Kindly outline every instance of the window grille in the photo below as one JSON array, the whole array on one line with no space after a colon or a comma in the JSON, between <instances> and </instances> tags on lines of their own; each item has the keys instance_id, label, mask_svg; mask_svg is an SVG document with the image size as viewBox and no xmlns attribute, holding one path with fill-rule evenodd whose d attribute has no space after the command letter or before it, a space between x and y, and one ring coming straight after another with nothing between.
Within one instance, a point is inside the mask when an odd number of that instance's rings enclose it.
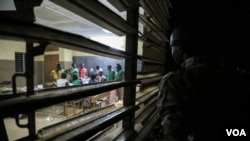
<instances>
[{"instance_id":1,"label":"window grille","mask_svg":"<svg viewBox=\"0 0 250 141\"><path fill-rule=\"evenodd\" d=\"M15 70L17 73L21 73L25 72L25 53L21 52L15 52Z\"/></svg>"}]
</instances>

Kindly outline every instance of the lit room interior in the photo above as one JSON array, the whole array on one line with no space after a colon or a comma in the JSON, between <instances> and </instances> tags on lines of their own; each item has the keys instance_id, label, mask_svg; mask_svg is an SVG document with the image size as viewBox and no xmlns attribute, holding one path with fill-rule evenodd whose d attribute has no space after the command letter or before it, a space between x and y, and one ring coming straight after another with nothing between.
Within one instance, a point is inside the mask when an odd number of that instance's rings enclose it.
<instances>
[{"instance_id":1,"label":"lit room interior","mask_svg":"<svg viewBox=\"0 0 250 141\"><path fill-rule=\"evenodd\" d=\"M50 141L55 140L64 141L86 140L91 141L113 141L117 140L136 141L153 140L152 133L159 130L157 124L161 124L158 110L161 79L167 78L166 74L184 71L174 60L170 38L173 29L183 24L189 24L193 27L206 25L205 31L209 32L205 37L204 42L199 42L204 52L220 60L216 64L222 68L233 68L248 78L250 66L248 53L250 29L246 18L250 13L250 4L241 3L199 2L191 0L191 2L184 2L172 0L40 0L0 0L0 7L0 120L0 140L7 141L18 141L35 140Z\"/></svg>"}]
</instances>

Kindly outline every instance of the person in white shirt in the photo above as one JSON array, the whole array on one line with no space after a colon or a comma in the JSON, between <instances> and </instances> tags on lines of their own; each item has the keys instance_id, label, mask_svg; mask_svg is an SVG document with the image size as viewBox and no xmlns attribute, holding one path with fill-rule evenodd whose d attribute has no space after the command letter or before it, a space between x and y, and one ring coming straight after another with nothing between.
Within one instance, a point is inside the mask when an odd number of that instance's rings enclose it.
<instances>
[{"instance_id":1,"label":"person in white shirt","mask_svg":"<svg viewBox=\"0 0 250 141\"><path fill-rule=\"evenodd\" d=\"M66 73L62 73L61 76L61 78L56 81L56 86L59 87L64 87L69 85L69 82L66 78Z\"/></svg>"},{"instance_id":2,"label":"person in white shirt","mask_svg":"<svg viewBox=\"0 0 250 141\"><path fill-rule=\"evenodd\" d=\"M97 76L97 80L98 82L102 82L106 81L106 77L103 75L103 71L99 71L99 74Z\"/></svg>"},{"instance_id":3,"label":"person in white shirt","mask_svg":"<svg viewBox=\"0 0 250 141\"><path fill-rule=\"evenodd\" d=\"M99 75L99 72L104 70L98 66L96 66L96 70L95 74L96 76Z\"/></svg>"}]
</instances>

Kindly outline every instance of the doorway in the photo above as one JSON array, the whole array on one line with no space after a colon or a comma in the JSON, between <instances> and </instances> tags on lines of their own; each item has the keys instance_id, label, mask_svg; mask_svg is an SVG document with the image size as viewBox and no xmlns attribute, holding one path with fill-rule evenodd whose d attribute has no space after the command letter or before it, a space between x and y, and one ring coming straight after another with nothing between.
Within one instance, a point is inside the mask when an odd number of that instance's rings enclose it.
<instances>
[{"instance_id":1,"label":"doorway","mask_svg":"<svg viewBox=\"0 0 250 141\"><path fill-rule=\"evenodd\" d=\"M56 68L56 67L59 62L59 55L57 54L53 54L55 55L45 55L44 58L44 78L45 76L44 81L47 82L52 82L51 71Z\"/></svg>"}]
</instances>

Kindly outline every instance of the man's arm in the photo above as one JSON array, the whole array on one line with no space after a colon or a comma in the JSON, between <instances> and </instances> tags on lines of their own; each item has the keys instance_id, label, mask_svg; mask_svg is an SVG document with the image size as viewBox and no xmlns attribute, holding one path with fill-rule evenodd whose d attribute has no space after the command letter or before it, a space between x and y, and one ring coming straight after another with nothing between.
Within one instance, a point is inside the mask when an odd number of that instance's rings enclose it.
<instances>
[{"instance_id":1,"label":"man's arm","mask_svg":"<svg viewBox=\"0 0 250 141\"><path fill-rule=\"evenodd\" d=\"M191 127L188 126L188 119L187 115L188 103L188 91L189 93L187 82L177 74L175 73L168 73L162 80L160 84L160 88L158 96L158 101L157 106L158 104L159 115L162 121L161 125L162 123L163 132L165 140L170 141L183 141L187 140L188 131Z\"/></svg>"}]
</instances>

